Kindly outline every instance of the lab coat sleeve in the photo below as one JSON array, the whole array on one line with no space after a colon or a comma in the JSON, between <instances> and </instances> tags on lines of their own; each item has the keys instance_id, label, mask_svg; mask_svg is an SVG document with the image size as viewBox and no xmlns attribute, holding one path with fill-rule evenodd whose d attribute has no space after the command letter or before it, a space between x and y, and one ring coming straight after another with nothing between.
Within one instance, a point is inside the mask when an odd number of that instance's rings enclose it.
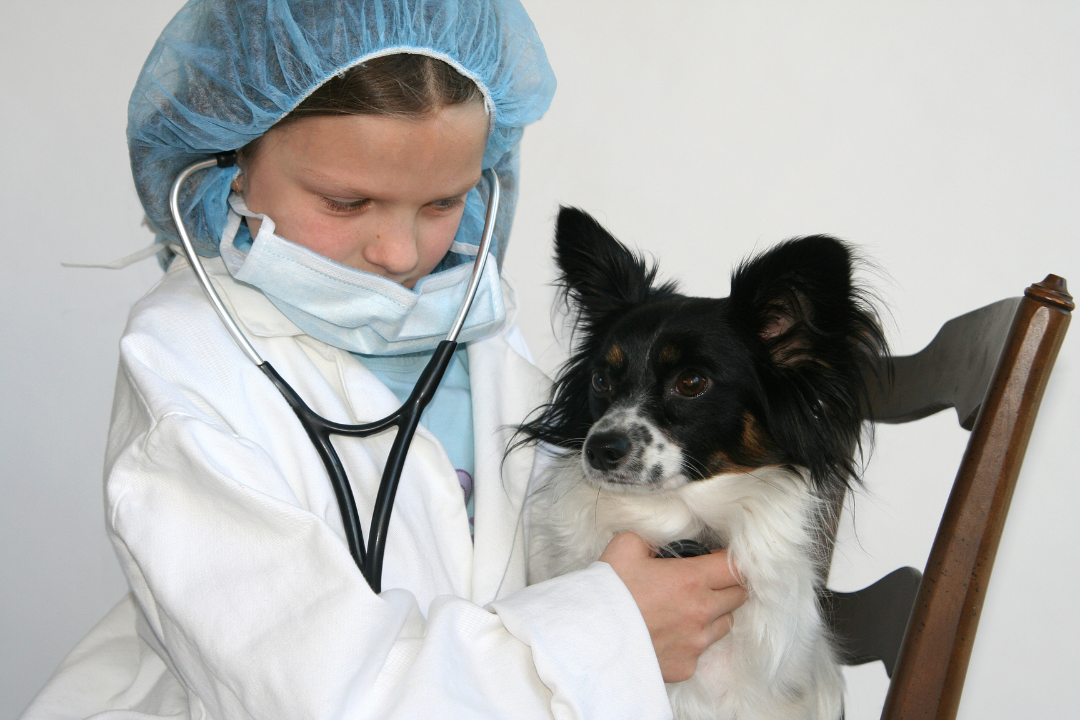
<instances>
[{"instance_id":1,"label":"lab coat sleeve","mask_svg":"<svg viewBox=\"0 0 1080 720\"><path fill-rule=\"evenodd\" d=\"M191 696L193 717L228 718L550 718L666 718L671 714L644 626L628 592L608 566L603 564L517 592L485 609L452 595L436 598L424 618L410 592L393 589L375 596L360 576L343 542L321 518L301 507L270 453L219 423L191 398L177 397L167 413L150 412L145 378L137 385L122 370L114 413L106 491L108 527L151 637ZM166 385L151 392L184 394Z\"/></svg>"},{"instance_id":2,"label":"lab coat sleeve","mask_svg":"<svg viewBox=\"0 0 1080 720\"><path fill-rule=\"evenodd\" d=\"M646 626L629 591L607 563L597 562L590 567L532 586L491 604L511 633L531 646L537 672L554 690L552 706L557 717L589 718L602 717L647 718L668 718L671 712L666 693L648 692L648 688L663 688L663 682ZM589 607L589 612L574 612L580 607Z\"/></svg>"}]
</instances>

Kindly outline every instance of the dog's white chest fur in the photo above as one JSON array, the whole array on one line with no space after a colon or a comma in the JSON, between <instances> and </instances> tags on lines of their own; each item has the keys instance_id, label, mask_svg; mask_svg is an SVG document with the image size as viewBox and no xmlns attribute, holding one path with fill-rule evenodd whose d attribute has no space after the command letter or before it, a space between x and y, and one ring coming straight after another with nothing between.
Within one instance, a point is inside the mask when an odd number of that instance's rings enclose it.
<instances>
[{"instance_id":1,"label":"dog's white chest fur","mask_svg":"<svg viewBox=\"0 0 1080 720\"><path fill-rule=\"evenodd\" d=\"M798 474L778 468L764 468L749 474L726 474L661 491L609 489L587 481L578 455L573 453L560 462L545 484L534 491L529 503L530 582L536 582L584 567L596 561L616 531L631 530L658 547L679 539L696 539L710 546L725 546L749 589L748 601L735 612L732 632L701 655L696 674L686 682L667 685L676 720L706 719L769 720L792 719L835 720L841 714L842 682L833 648L825 632L816 601L815 540L822 505Z\"/></svg>"}]
</instances>

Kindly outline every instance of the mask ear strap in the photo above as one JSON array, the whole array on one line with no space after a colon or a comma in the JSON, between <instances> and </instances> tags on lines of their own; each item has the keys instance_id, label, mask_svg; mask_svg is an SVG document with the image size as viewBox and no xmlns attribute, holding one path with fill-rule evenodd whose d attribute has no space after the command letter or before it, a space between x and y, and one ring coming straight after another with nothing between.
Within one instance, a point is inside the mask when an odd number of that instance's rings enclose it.
<instances>
[{"instance_id":1,"label":"mask ear strap","mask_svg":"<svg viewBox=\"0 0 1080 720\"><path fill-rule=\"evenodd\" d=\"M479 245L478 245L455 241L451 245L448 252L454 253L471 257L477 256L479 249Z\"/></svg>"},{"instance_id":2,"label":"mask ear strap","mask_svg":"<svg viewBox=\"0 0 1080 720\"><path fill-rule=\"evenodd\" d=\"M252 212L248 207L244 198L239 192L232 190L228 197L228 203L231 209L237 214L246 217L265 221L269 219L265 214L257 214Z\"/></svg>"},{"instance_id":3,"label":"mask ear strap","mask_svg":"<svg viewBox=\"0 0 1080 720\"><path fill-rule=\"evenodd\" d=\"M81 268L112 269L116 270L123 269L133 264L158 253L167 248L167 243L156 240L153 243L124 257L108 263L81 263L61 262L60 266L70 268Z\"/></svg>"},{"instance_id":4,"label":"mask ear strap","mask_svg":"<svg viewBox=\"0 0 1080 720\"><path fill-rule=\"evenodd\" d=\"M223 245L232 242L235 238L243 219L244 213L239 212L236 208L232 206L232 198L235 193L231 193L229 199L229 210L220 241Z\"/></svg>"},{"instance_id":5,"label":"mask ear strap","mask_svg":"<svg viewBox=\"0 0 1080 720\"><path fill-rule=\"evenodd\" d=\"M266 233L273 234L276 229L276 224L266 213L254 213L248 207L242 195L232 190L228 197L228 203L231 211L228 218L231 222L233 215L262 221L259 231L260 235ZM235 237L235 229L232 236Z\"/></svg>"},{"instance_id":6,"label":"mask ear strap","mask_svg":"<svg viewBox=\"0 0 1080 720\"><path fill-rule=\"evenodd\" d=\"M228 197L229 211L227 215L226 223L221 236L218 249L222 259L231 272L235 274L246 259L246 253L235 246L235 241L244 218L248 218L262 220L258 235L273 234L276 227L272 219L264 214L257 214L250 211L241 195L233 190ZM258 237L252 237L250 241L255 242Z\"/></svg>"}]
</instances>

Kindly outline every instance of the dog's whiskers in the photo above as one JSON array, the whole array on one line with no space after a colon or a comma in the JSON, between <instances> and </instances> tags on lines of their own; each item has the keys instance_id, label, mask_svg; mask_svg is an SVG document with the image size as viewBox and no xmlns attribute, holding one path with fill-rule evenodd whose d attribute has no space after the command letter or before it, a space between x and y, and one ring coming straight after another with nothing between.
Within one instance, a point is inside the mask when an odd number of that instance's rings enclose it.
<instances>
[{"instance_id":1,"label":"dog's whiskers","mask_svg":"<svg viewBox=\"0 0 1080 720\"><path fill-rule=\"evenodd\" d=\"M683 473L688 477L707 478L710 474L704 463L691 456L684 453L681 462Z\"/></svg>"}]
</instances>

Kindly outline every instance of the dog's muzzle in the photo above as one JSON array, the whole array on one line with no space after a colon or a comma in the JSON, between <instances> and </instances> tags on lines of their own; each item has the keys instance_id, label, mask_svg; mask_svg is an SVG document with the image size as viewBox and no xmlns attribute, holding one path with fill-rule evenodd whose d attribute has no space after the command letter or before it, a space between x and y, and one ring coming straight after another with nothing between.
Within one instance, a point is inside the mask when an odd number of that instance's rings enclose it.
<instances>
[{"instance_id":1,"label":"dog's muzzle","mask_svg":"<svg viewBox=\"0 0 1080 720\"><path fill-rule=\"evenodd\" d=\"M595 423L586 438L582 448L582 459L585 473L593 482L626 488L661 489L673 482L682 483L682 449L666 438L660 429L634 407L623 407L611 410Z\"/></svg>"}]
</instances>

